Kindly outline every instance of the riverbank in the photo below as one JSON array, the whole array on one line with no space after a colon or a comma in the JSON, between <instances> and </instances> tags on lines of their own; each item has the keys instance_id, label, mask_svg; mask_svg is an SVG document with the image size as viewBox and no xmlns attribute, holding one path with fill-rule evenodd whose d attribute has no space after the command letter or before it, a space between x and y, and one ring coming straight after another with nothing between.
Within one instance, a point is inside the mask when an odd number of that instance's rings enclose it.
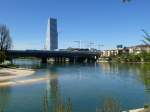
<instances>
[{"instance_id":1,"label":"riverbank","mask_svg":"<svg viewBox=\"0 0 150 112\"><path fill-rule=\"evenodd\" d=\"M150 112L150 110L149 109L139 108L141 109L137 109L129 110L129 112ZM127 111L122 111L125 112Z\"/></svg>"},{"instance_id":2,"label":"riverbank","mask_svg":"<svg viewBox=\"0 0 150 112\"><path fill-rule=\"evenodd\" d=\"M0 68L0 86L2 86L14 84L15 83L11 83L9 82L14 82L14 80L18 78L25 77L29 76L35 73L35 71L31 69L17 68Z\"/></svg>"},{"instance_id":3,"label":"riverbank","mask_svg":"<svg viewBox=\"0 0 150 112\"><path fill-rule=\"evenodd\" d=\"M37 77L32 77L36 71L32 69L18 68L0 68L0 87L7 86L14 86L19 85L30 84L39 83L49 80L54 80L58 78L56 75L52 76L49 76L49 74L45 75L47 76Z\"/></svg>"}]
</instances>

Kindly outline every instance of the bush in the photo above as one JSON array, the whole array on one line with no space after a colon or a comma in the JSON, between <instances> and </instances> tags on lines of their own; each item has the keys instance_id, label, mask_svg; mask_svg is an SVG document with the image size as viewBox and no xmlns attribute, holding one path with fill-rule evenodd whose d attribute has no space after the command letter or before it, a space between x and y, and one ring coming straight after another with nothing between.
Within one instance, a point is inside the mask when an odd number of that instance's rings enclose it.
<instances>
[{"instance_id":1,"label":"bush","mask_svg":"<svg viewBox=\"0 0 150 112\"><path fill-rule=\"evenodd\" d=\"M145 104L144 107L144 109L148 109L150 106L147 104Z\"/></svg>"},{"instance_id":2,"label":"bush","mask_svg":"<svg viewBox=\"0 0 150 112\"><path fill-rule=\"evenodd\" d=\"M150 53L141 53L139 54L122 54L122 55L117 57L116 59L117 61L130 62L150 62Z\"/></svg>"},{"instance_id":3,"label":"bush","mask_svg":"<svg viewBox=\"0 0 150 112\"><path fill-rule=\"evenodd\" d=\"M144 62L150 62L150 53L141 53L141 57Z\"/></svg>"}]
</instances>

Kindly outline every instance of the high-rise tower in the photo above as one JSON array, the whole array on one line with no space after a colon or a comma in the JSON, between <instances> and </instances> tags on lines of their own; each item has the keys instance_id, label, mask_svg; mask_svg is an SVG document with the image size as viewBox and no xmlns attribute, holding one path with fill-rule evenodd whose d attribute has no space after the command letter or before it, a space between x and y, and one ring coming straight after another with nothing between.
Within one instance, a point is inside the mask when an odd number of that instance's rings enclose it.
<instances>
[{"instance_id":1,"label":"high-rise tower","mask_svg":"<svg viewBox=\"0 0 150 112\"><path fill-rule=\"evenodd\" d=\"M49 50L52 51L56 49L58 49L58 39L57 24L57 19L51 18L49 20L48 18L47 30L46 37L45 50Z\"/></svg>"}]
</instances>

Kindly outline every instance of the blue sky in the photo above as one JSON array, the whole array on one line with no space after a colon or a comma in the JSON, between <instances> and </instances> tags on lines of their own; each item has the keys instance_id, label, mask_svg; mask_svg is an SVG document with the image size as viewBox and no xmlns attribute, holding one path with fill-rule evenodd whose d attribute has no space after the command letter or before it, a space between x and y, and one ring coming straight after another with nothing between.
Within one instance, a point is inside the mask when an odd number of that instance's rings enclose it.
<instances>
[{"instance_id":1,"label":"blue sky","mask_svg":"<svg viewBox=\"0 0 150 112\"><path fill-rule=\"evenodd\" d=\"M130 3L123 4L120 0L0 0L0 24L5 24L9 27L12 38L13 39L14 49L43 49L45 40L47 23L47 20L50 16L58 19L59 44L59 48L76 47L77 45L73 41L79 40L83 41L83 46L85 46L88 41L94 42L96 48L98 43L103 45L102 49L108 49L115 48L117 44L122 44L126 46L130 46L140 44L142 39L143 39L141 29L145 29L150 32L150 16L149 12L150 0L134 0Z\"/></svg>"}]
</instances>

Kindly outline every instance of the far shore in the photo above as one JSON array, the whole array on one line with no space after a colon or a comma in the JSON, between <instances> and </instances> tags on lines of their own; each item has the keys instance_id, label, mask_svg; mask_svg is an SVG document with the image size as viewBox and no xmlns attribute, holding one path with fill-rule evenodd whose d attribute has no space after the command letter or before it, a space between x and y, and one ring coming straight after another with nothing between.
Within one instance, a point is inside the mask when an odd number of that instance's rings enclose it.
<instances>
[{"instance_id":1,"label":"far shore","mask_svg":"<svg viewBox=\"0 0 150 112\"><path fill-rule=\"evenodd\" d=\"M139 108L140 109L135 109L127 111L127 112L150 112L150 110L149 109ZM126 112L126 111L122 111L125 112Z\"/></svg>"},{"instance_id":2,"label":"far shore","mask_svg":"<svg viewBox=\"0 0 150 112\"><path fill-rule=\"evenodd\" d=\"M130 64L130 63L133 64L135 63L136 65L136 63L141 64L150 64L150 62L128 62L120 61L122 62L112 61L97 61L97 63L123 63L127 64L125 63Z\"/></svg>"}]
</instances>

